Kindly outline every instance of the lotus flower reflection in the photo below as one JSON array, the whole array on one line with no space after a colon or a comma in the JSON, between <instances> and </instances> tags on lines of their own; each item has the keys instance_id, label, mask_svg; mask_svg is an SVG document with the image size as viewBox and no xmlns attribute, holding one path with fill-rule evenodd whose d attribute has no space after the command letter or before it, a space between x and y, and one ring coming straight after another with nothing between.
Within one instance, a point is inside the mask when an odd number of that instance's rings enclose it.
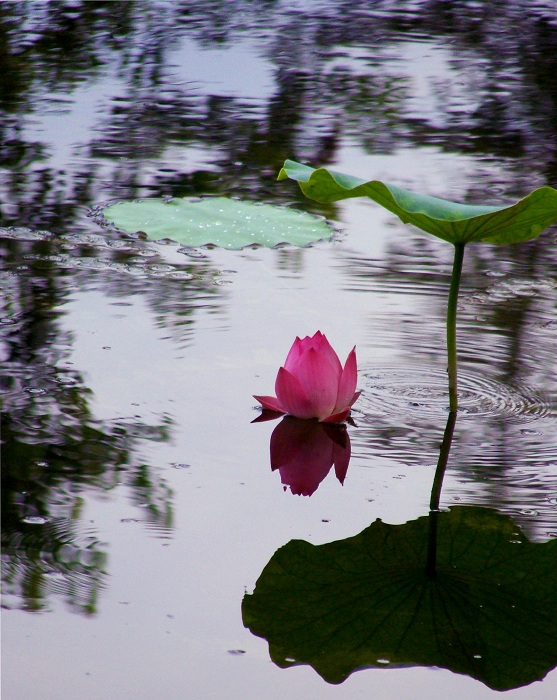
<instances>
[{"instance_id":1,"label":"lotus flower reflection","mask_svg":"<svg viewBox=\"0 0 557 700\"><path fill-rule=\"evenodd\" d=\"M296 338L287 356L284 366L279 369L275 383L276 396L254 396L264 409L280 413L285 413L300 419L317 419L322 422L341 423L348 417L351 407L361 392L356 392L357 374L357 365L355 347L349 354L344 367L324 334L318 331L312 337Z\"/></svg>"},{"instance_id":2,"label":"lotus flower reflection","mask_svg":"<svg viewBox=\"0 0 557 700\"><path fill-rule=\"evenodd\" d=\"M270 442L270 458L272 471L278 470L285 489L289 487L293 495L311 496L325 478L333 466L338 480L343 484L349 464L351 452L350 439L345 425L334 425L329 423L313 421L309 422L287 416L277 425L272 434Z\"/></svg>"}]
</instances>

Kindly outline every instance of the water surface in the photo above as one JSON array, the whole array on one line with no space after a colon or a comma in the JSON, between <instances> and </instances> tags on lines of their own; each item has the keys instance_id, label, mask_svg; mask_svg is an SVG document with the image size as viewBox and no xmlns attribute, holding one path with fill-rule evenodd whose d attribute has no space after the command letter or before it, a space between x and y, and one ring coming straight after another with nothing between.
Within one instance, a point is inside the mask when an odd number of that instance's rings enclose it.
<instances>
[{"instance_id":1,"label":"water surface","mask_svg":"<svg viewBox=\"0 0 557 700\"><path fill-rule=\"evenodd\" d=\"M340 686L328 685L307 665L282 670L270 662L267 644L242 626L241 603L276 550L293 538L319 544L352 537L377 520L399 525L427 514L431 485L447 415L443 316L451 267L451 247L406 227L371 202L357 200L327 207L303 199L293 183L275 181L282 159L291 157L460 201L510 202L539 185L556 183L557 29L552 3L504 3L495 12L489 3L376 3L284 2L255 5L239 2L8 4L2 24L7 46L3 86L2 232L3 560L4 689L9 698L193 697L446 698L493 698L497 693L474 679L433 668L371 669L356 673ZM557 537L556 234L554 227L535 241L515 247L468 246L458 320L461 406L440 506L479 505L510 516L532 541L545 543ZM250 423L259 414L252 394L272 393L275 376L295 336L317 331L324 331L343 360L356 344L362 393L348 428L353 455L342 487L330 472L310 498L293 495L269 464L269 439L277 423ZM336 239L304 249L189 250L119 234L100 225L95 209L113 198L217 194L297 207L328 217L340 232ZM506 693L511 698L551 698L556 693L554 670L544 681Z\"/></svg>"}]
</instances>

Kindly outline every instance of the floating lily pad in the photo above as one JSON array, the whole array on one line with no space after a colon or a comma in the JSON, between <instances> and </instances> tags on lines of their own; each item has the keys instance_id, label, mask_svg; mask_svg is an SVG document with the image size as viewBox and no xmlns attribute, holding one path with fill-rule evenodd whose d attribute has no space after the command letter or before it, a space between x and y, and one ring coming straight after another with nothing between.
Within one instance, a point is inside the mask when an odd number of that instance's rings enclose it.
<instances>
[{"instance_id":1,"label":"floating lily pad","mask_svg":"<svg viewBox=\"0 0 557 700\"><path fill-rule=\"evenodd\" d=\"M242 607L244 623L254 634L268 639L271 658L281 668L308 663L329 683L340 683L356 670L368 667L435 666L470 676L497 690L516 688L543 678L557 663L557 540L541 543L530 542L510 518L489 509L461 506L430 516L437 517L436 575L426 573L426 560L431 534L431 520L426 516L402 525L387 525L379 520L355 537L318 546L296 539L276 551L263 571L252 595L245 595Z\"/></svg>"},{"instance_id":2,"label":"floating lily pad","mask_svg":"<svg viewBox=\"0 0 557 700\"><path fill-rule=\"evenodd\" d=\"M210 244L229 249L238 249L254 244L271 247L284 242L301 247L322 239L328 239L335 233L324 220L303 212L266 204L260 204L222 197L209 197L199 200L185 198L168 200L152 199L120 202L106 207L102 213L106 221L125 231L132 233L143 231L153 240L168 238L188 247L197 247Z\"/></svg>"},{"instance_id":3,"label":"floating lily pad","mask_svg":"<svg viewBox=\"0 0 557 700\"><path fill-rule=\"evenodd\" d=\"M298 182L301 189L308 198L327 203L349 198L366 196L398 216L403 221L453 244L463 244L474 241L481 241L494 244L508 244L521 242L535 238L547 227L557 220L557 190L548 186L540 187L514 204L497 206L480 206L457 203L434 197L418 194L378 180L368 181L322 168L316 169L287 159L278 176L279 180L290 178Z\"/></svg>"}]
</instances>

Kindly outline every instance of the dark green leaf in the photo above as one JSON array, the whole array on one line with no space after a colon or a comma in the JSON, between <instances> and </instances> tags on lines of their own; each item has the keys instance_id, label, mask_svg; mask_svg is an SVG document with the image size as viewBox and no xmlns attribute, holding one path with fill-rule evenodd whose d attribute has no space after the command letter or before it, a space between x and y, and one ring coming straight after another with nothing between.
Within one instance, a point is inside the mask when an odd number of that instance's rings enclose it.
<instances>
[{"instance_id":1,"label":"dark green leaf","mask_svg":"<svg viewBox=\"0 0 557 700\"><path fill-rule=\"evenodd\" d=\"M279 174L278 180L289 178L297 181L306 196L317 201L328 203L348 198L365 196L373 200L398 216L404 223L408 223L451 243L466 243L474 241L482 241L495 244L507 244L525 241L536 237L546 228L557 220L557 190L548 186L539 188L512 205L492 206L477 206L456 203L433 197L417 194L377 180L366 181L323 168L315 169L287 159Z\"/></svg>"},{"instance_id":2,"label":"dark green leaf","mask_svg":"<svg viewBox=\"0 0 557 700\"><path fill-rule=\"evenodd\" d=\"M476 678L495 690L505 690L522 686L541 678L557 664L557 539L544 543L530 543L509 518L489 509L462 506L437 514L437 577L427 577L425 570L430 520L427 516L401 525L388 525L378 520L354 538L318 546L295 540L278 550L262 572L253 594L244 596L243 623L255 634L268 640L272 660L281 667L309 663L327 682L340 683L354 671L365 667L438 666Z\"/></svg>"}]
</instances>

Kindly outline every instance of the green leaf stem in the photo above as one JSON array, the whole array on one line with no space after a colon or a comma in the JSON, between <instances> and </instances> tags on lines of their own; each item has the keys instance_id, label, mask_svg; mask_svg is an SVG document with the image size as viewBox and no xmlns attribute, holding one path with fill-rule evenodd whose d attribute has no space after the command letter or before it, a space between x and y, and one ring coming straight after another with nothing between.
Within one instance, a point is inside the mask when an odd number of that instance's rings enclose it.
<instances>
[{"instance_id":1,"label":"green leaf stem","mask_svg":"<svg viewBox=\"0 0 557 700\"><path fill-rule=\"evenodd\" d=\"M325 203L330 203L344 199L366 196L398 216L403 223L409 223L424 231L453 244L455 252L447 312L447 366L449 385L449 403L451 411L458 411L456 324L456 311L465 245L470 242L484 242L494 244L512 244L536 238L546 228L557 220L557 189L547 186L537 189L514 204L497 206L488 206L461 204L438 198L414 193L396 186L377 180L368 181L322 168L317 169L287 159L279 173L278 180L289 178L298 182L301 189L307 197Z\"/></svg>"}]
</instances>

